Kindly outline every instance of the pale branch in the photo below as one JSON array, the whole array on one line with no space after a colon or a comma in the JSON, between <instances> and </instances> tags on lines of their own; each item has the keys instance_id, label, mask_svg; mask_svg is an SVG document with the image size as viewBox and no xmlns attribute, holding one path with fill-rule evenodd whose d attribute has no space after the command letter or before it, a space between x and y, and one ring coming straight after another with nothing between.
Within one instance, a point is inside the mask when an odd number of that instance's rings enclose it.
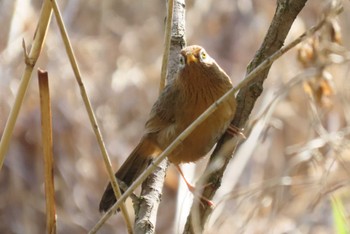
<instances>
[{"instance_id":1,"label":"pale branch","mask_svg":"<svg viewBox=\"0 0 350 234\"><path fill-rule=\"evenodd\" d=\"M160 85L159 90L160 94L165 86L167 77L167 69L169 61L169 56L171 40L171 33L173 16L174 4L174 0L168 0L167 3L167 13L165 29L164 49L163 54L161 72Z\"/></svg>"},{"instance_id":2,"label":"pale branch","mask_svg":"<svg viewBox=\"0 0 350 234\"><path fill-rule=\"evenodd\" d=\"M167 76L167 80L168 82L176 77L176 74L178 70L178 57L179 53L186 43L185 36L185 0L175 0L173 6L174 10L173 14L171 38L169 56L174 59L170 59L168 63Z\"/></svg>"},{"instance_id":3,"label":"pale branch","mask_svg":"<svg viewBox=\"0 0 350 234\"><path fill-rule=\"evenodd\" d=\"M184 14L185 10L183 2L183 0L168 0L167 21L166 19L165 42L161 74L160 91L162 90L164 85L175 77L178 66L178 55L183 46L178 46L177 41L184 41L185 33L184 29L185 21ZM166 172L168 165L168 160L166 159L156 166L156 169L147 178L142 184L141 196L135 210L136 218L135 216L134 229L135 233L155 233L156 219Z\"/></svg>"},{"instance_id":4,"label":"pale branch","mask_svg":"<svg viewBox=\"0 0 350 234\"><path fill-rule=\"evenodd\" d=\"M168 166L168 160L163 160L156 168L147 178L142 184L142 189L138 204L136 204L135 212L136 214L134 228L135 234L151 234L155 232L156 224L157 213L159 205L161 200L162 192L166 170Z\"/></svg>"}]
</instances>

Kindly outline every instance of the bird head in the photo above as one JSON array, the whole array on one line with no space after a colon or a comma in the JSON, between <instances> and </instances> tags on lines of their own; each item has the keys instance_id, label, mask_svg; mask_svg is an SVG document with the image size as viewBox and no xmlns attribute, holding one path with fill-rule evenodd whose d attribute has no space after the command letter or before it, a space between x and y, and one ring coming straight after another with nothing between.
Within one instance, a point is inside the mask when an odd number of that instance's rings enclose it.
<instances>
[{"instance_id":1,"label":"bird head","mask_svg":"<svg viewBox=\"0 0 350 234\"><path fill-rule=\"evenodd\" d=\"M214 60L209 56L205 50L205 49L200 46L196 45L186 47L180 51L180 66L183 67L195 65L200 65L200 64L208 66L213 64Z\"/></svg>"}]
</instances>

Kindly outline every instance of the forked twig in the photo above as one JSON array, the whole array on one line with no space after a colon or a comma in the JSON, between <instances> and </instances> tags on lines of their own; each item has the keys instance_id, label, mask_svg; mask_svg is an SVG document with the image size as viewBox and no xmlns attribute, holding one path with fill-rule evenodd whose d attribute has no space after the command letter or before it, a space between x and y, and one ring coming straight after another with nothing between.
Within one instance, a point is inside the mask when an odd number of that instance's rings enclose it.
<instances>
[{"instance_id":1,"label":"forked twig","mask_svg":"<svg viewBox=\"0 0 350 234\"><path fill-rule=\"evenodd\" d=\"M24 72L22 76L20 85L13 105L5 126L3 134L1 138L0 147L0 172L2 167L10 142L15 124L29 83L32 73L34 67L38 58L44 43L49 23L50 23L52 10L50 0L45 0L42 7L38 23L34 37L32 46L28 55L26 49L24 49L25 61L26 66Z\"/></svg>"}]
</instances>

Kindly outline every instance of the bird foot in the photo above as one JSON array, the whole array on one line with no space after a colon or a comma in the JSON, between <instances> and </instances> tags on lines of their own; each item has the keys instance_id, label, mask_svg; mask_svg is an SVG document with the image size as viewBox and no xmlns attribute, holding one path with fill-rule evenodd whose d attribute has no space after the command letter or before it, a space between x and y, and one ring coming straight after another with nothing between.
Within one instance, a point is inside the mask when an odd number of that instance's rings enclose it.
<instances>
[{"instance_id":1,"label":"bird foot","mask_svg":"<svg viewBox=\"0 0 350 234\"><path fill-rule=\"evenodd\" d=\"M186 182L186 184L189 190L193 195L195 199L199 199L200 203L204 206L205 205L212 207L215 206L215 203L211 200L199 194L198 195L198 191L200 191L204 188L210 185L210 183L203 186L202 185L200 189L198 189L190 183Z\"/></svg>"},{"instance_id":2,"label":"bird foot","mask_svg":"<svg viewBox=\"0 0 350 234\"><path fill-rule=\"evenodd\" d=\"M204 206L206 203L206 205L211 207L215 206L215 203L209 199L199 194L198 195L198 190L199 191L206 187L210 185L210 183L205 185L199 190L189 182L188 181L185 177L179 165L176 165L176 167L178 170L181 176L185 182L190 192L193 194L194 198L199 199L200 203Z\"/></svg>"},{"instance_id":3,"label":"bird foot","mask_svg":"<svg viewBox=\"0 0 350 234\"><path fill-rule=\"evenodd\" d=\"M244 129L240 129L235 126L232 124L230 124L227 130L227 131L231 136L235 136L238 135L244 139L246 139L246 137L243 132Z\"/></svg>"}]
</instances>

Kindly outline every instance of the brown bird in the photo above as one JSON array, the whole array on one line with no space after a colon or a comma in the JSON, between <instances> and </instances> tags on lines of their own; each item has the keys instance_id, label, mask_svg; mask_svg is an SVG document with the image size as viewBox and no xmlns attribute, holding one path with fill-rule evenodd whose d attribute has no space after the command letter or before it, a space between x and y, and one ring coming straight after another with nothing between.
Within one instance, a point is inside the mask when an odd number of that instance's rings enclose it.
<instances>
[{"instance_id":1,"label":"brown bird","mask_svg":"<svg viewBox=\"0 0 350 234\"><path fill-rule=\"evenodd\" d=\"M212 104L233 87L229 77L211 57L207 53L201 46L194 45L182 48L179 58L179 69L176 78L168 83L153 106L150 113L149 118L145 125L145 129L142 137L139 143L116 173L115 176L129 186L145 169L148 166L152 159L156 157L172 143L176 137L180 134L200 115ZM229 126L236 109L236 101L233 95L228 100L220 105L217 110L193 131L168 157L170 162L177 166L181 163L195 162L206 154L214 145ZM106 211L117 201L110 183L108 185L102 197L99 208L101 212ZM231 128L232 132L236 134L236 130ZM191 185L185 180L189 187L191 190Z\"/></svg>"}]
</instances>

